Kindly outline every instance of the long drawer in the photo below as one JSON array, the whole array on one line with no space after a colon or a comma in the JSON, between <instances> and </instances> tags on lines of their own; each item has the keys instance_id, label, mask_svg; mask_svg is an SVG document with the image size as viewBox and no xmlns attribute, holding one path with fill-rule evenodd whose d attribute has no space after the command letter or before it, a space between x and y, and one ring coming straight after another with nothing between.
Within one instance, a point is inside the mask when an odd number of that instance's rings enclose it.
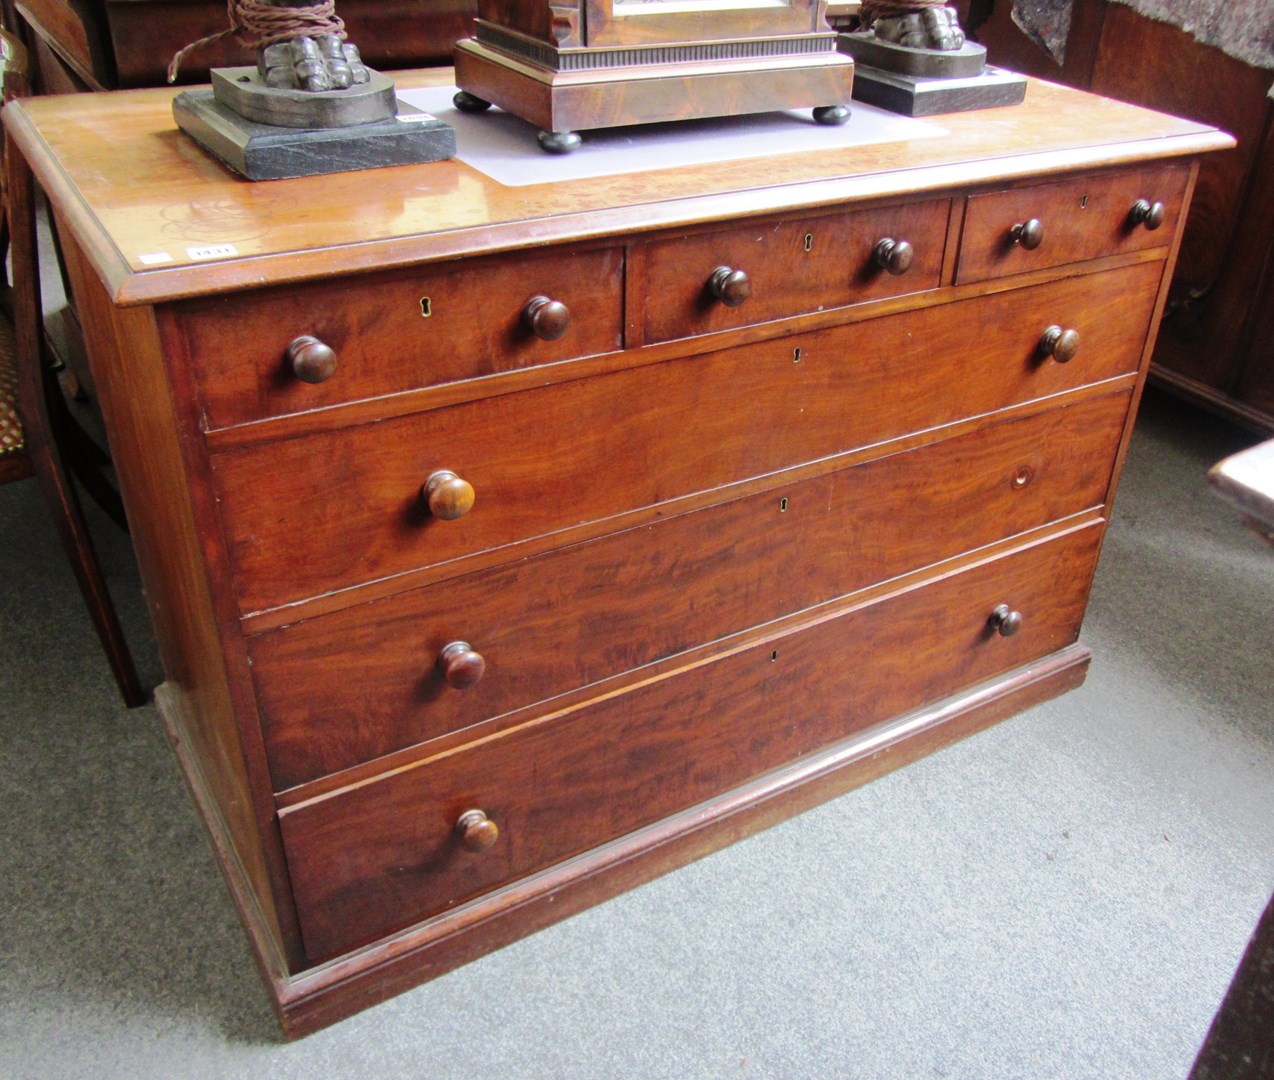
<instances>
[{"instance_id":1,"label":"long drawer","mask_svg":"<svg viewBox=\"0 0 1274 1080\"><path fill-rule=\"evenodd\" d=\"M213 460L219 499L243 613L253 612L451 560L734 483L1137 370L1162 266L1150 263L1107 274L1078 277L787 339L678 360L225 454ZM473 509L456 521L433 517L420 492L431 476L455 472L477 493ZM1078 331L1079 353L1064 363L1043 354L1041 344L1051 326Z\"/></svg>"},{"instance_id":2,"label":"long drawer","mask_svg":"<svg viewBox=\"0 0 1274 1080\"><path fill-rule=\"evenodd\" d=\"M497 569L439 583L258 635L248 641L266 744L277 791L573 690L1101 504L1130 398L1118 393L877 460L850 469L552 552Z\"/></svg>"},{"instance_id":3,"label":"long drawer","mask_svg":"<svg viewBox=\"0 0 1274 1080\"><path fill-rule=\"evenodd\" d=\"M1062 648L1076 639L1103 529L1098 522L867 606L581 708L528 724L425 762L281 811L280 821L306 952L315 961L436 913L697 804L826 745ZM475 854L461 843L456 824L470 810L481 810L500 832L494 844ZM997 634L990 616L1002 604L1021 615L1020 631L1010 637Z\"/></svg>"}]
</instances>

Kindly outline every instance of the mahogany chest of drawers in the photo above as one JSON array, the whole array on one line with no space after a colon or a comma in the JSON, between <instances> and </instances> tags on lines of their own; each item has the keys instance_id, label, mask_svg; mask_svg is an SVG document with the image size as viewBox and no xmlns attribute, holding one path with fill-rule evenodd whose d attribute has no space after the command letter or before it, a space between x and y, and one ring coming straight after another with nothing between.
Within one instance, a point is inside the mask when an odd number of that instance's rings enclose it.
<instances>
[{"instance_id":1,"label":"mahogany chest of drawers","mask_svg":"<svg viewBox=\"0 0 1274 1080\"><path fill-rule=\"evenodd\" d=\"M166 92L33 101L5 110L20 204L30 164L58 219L167 673L157 701L289 1034L303 1034L1078 684L1090 658L1077 636L1200 155L1230 142L1208 128L1040 83L1018 108L940 118L945 133L904 142L507 188L460 161L252 186L233 178L172 130Z\"/></svg>"}]
</instances>

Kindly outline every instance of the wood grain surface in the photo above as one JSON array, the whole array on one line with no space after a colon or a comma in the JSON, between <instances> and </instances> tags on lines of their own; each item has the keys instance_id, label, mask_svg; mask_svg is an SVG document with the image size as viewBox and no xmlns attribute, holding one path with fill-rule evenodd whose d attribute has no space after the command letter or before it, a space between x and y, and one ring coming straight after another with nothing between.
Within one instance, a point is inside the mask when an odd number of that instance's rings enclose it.
<instances>
[{"instance_id":1,"label":"wood grain surface","mask_svg":"<svg viewBox=\"0 0 1274 1080\"><path fill-rule=\"evenodd\" d=\"M1100 255L1166 246L1175 234L1186 189L1188 168L1179 167L1125 171L978 195L969 200L956 280L966 282L1091 259ZM1130 222L1131 207L1140 200L1164 203L1164 221L1154 230ZM1012 226L1032 219L1040 221L1044 240L1033 251L1011 241Z\"/></svg>"},{"instance_id":2,"label":"wood grain surface","mask_svg":"<svg viewBox=\"0 0 1274 1080\"><path fill-rule=\"evenodd\" d=\"M443 263L434 267L260 291L247 298L212 297L164 310L160 315L172 355L187 358L197 372L207 426L214 428L307 411L411 389L551 363L575 357L616 351L622 347L623 253L615 248L584 250L568 247L519 257ZM284 362L289 343L301 335L314 335L337 353L335 374L319 385L307 384L294 377ZM545 295L567 306L570 326L556 341L540 340L523 322L524 307L536 295Z\"/></svg>"},{"instance_id":3,"label":"wood grain surface","mask_svg":"<svg viewBox=\"0 0 1274 1080\"><path fill-rule=\"evenodd\" d=\"M739 228L672 236L643 246L644 342L649 343L702 334L808 312L936 288L940 284L950 207L945 200L807 218L764 220ZM739 307L730 307L713 298L706 288L710 275L721 265L746 272L751 280L751 294ZM892 276L873 259L874 248L883 239L906 240L916 252L906 273Z\"/></svg>"},{"instance_id":4,"label":"wood grain surface","mask_svg":"<svg viewBox=\"0 0 1274 1080\"><path fill-rule=\"evenodd\" d=\"M218 456L214 463L221 513L235 570L239 604L245 614L500 549L537 535L556 533L566 543L573 527L662 504L906 434L1136 371L1162 269L1152 262L1112 275L1069 278L1037 289L1004 293L795 338L670 362ZM451 469L477 492L474 510L458 521L438 521L420 509L419 487L434 470ZM1078 329L1083 343L1077 359L1065 365L1039 359L1039 338L1053 321Z\"/></svg>"},{"instance_id":5,"label":"wood grain surface","mask_svg":"<svg viewBox=\"0 0 1274 1080\"><path fill-rule=\"evenodd\" d=\"M536 723L365 784L281 812L281 823L308 956L319 960L658 820L895 715L1067 646L1076 638L1102 530L1097 524L1063 537L652 683L545 722ZM479 856L462 849L454 835L455 820L468 807L479 807L500 826L501 840ZM1023 629L1010 639L989 632L988 615L1003 600L1024 612Z\"/></svg>"},{"instance_id":6,"label":"wood grain surface","mask_svg":"<svg viewBox=\"0 0 1274 1080\"><path fill-rule=\"evenodd\" d=\"M564 242L624 232L838 203L850 199L881 199L923 191L1200 152L1232 145L1229 137L1208 127L1034 81L1022 106L942 117L950 136L717 163L685 168L509 188L458 160L377 170L372 184L362 172L255 184L234 177L178 131L171 117L172 90L139 90L124 100L93 95L17 102L4 116L42 184L67 215L114 299L124 304L345 274L373 265L384 268L553 241ZM399 86L448 85L451 72L442 69L397 75ZM234 253L202 258L189 252L229 243ZM167 256L171 262L147 264L144 257Z\"/></svg>"},{"instance_id":7,"label":"wood grain surface","mask_svg":"<svg viewBox=\"0 0 1274 1080\"><path fill-rule=\"evenodd\" d=\"M258 635L249 644L275 788L286 788L616 676L638 677L643 666L1100 505L1129 402L1127 393L1118 393L882 458L847 470L645 526ZM437 662L441 649L458 639L481 651L488 668L481 682L461 692L447 685Z\"/></svg>"},{"instance_id":8,"label":"wood grain surface","mask_svg":"<svg viewBox=\"0 0 1274 1080\"><path fill-rule=\"evenodd\" d=\"M64 244L169 679L156 697L288 1033L309 1031L1078 684L1089 659L1076 638L1200 154L1230 143L1217 131L1035 82L1022 106L943 118L939 137L508 188L461 161L257 185L233 179L172 127L169 91L25 102L3 109L9 152L44 187ZM1045 195L1052 226L1031 261L972 269L1000 217ZM1121 226L1132 191L1169 205L1159 231ZM401 86L445 85L446 71L404 74Z\"/></svg>"}]
</instances>

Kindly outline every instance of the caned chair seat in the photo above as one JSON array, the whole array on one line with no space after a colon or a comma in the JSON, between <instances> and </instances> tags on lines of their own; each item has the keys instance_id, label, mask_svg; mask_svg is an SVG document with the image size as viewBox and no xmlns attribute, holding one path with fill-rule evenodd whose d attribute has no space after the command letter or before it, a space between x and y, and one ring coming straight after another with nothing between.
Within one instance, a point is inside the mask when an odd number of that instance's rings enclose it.
<instances>
[{"instance_id":1,"label":"caned chair seat","mask_svg":"<svg viewBox=\"0 0 1274 1080\"><path fill-rule=\"evenodd\" d=\"M18 373L16 359L16 344L12 323L0 316L0 459L8 459L23 452L25 448L25 435L18 409Z\"/></svg>"}]
</instances>

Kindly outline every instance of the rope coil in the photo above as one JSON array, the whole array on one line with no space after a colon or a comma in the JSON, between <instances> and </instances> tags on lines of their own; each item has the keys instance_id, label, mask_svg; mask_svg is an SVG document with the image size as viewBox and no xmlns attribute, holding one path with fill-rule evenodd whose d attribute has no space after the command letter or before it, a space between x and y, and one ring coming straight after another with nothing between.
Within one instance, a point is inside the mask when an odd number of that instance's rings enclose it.
<instances>
[{"instance_id":1,"label":"rope coil","mask_svg":"<svg viewBox=\"0 0 1274 1080\"><path fill-rule=\"evenodd\" d=\"M167 80L170 84L176 81L181 64L189 54L207 45L232 36L244 45L257 50L301 36L335 35L343 40L347 37L343 21L335 13L335 0L321 0L317 3L298 6L278 6L258 0L227 0L227 11L230 23L229 28L191 43L176 53L168 65Z\"/></svg>"}]
</instances>

